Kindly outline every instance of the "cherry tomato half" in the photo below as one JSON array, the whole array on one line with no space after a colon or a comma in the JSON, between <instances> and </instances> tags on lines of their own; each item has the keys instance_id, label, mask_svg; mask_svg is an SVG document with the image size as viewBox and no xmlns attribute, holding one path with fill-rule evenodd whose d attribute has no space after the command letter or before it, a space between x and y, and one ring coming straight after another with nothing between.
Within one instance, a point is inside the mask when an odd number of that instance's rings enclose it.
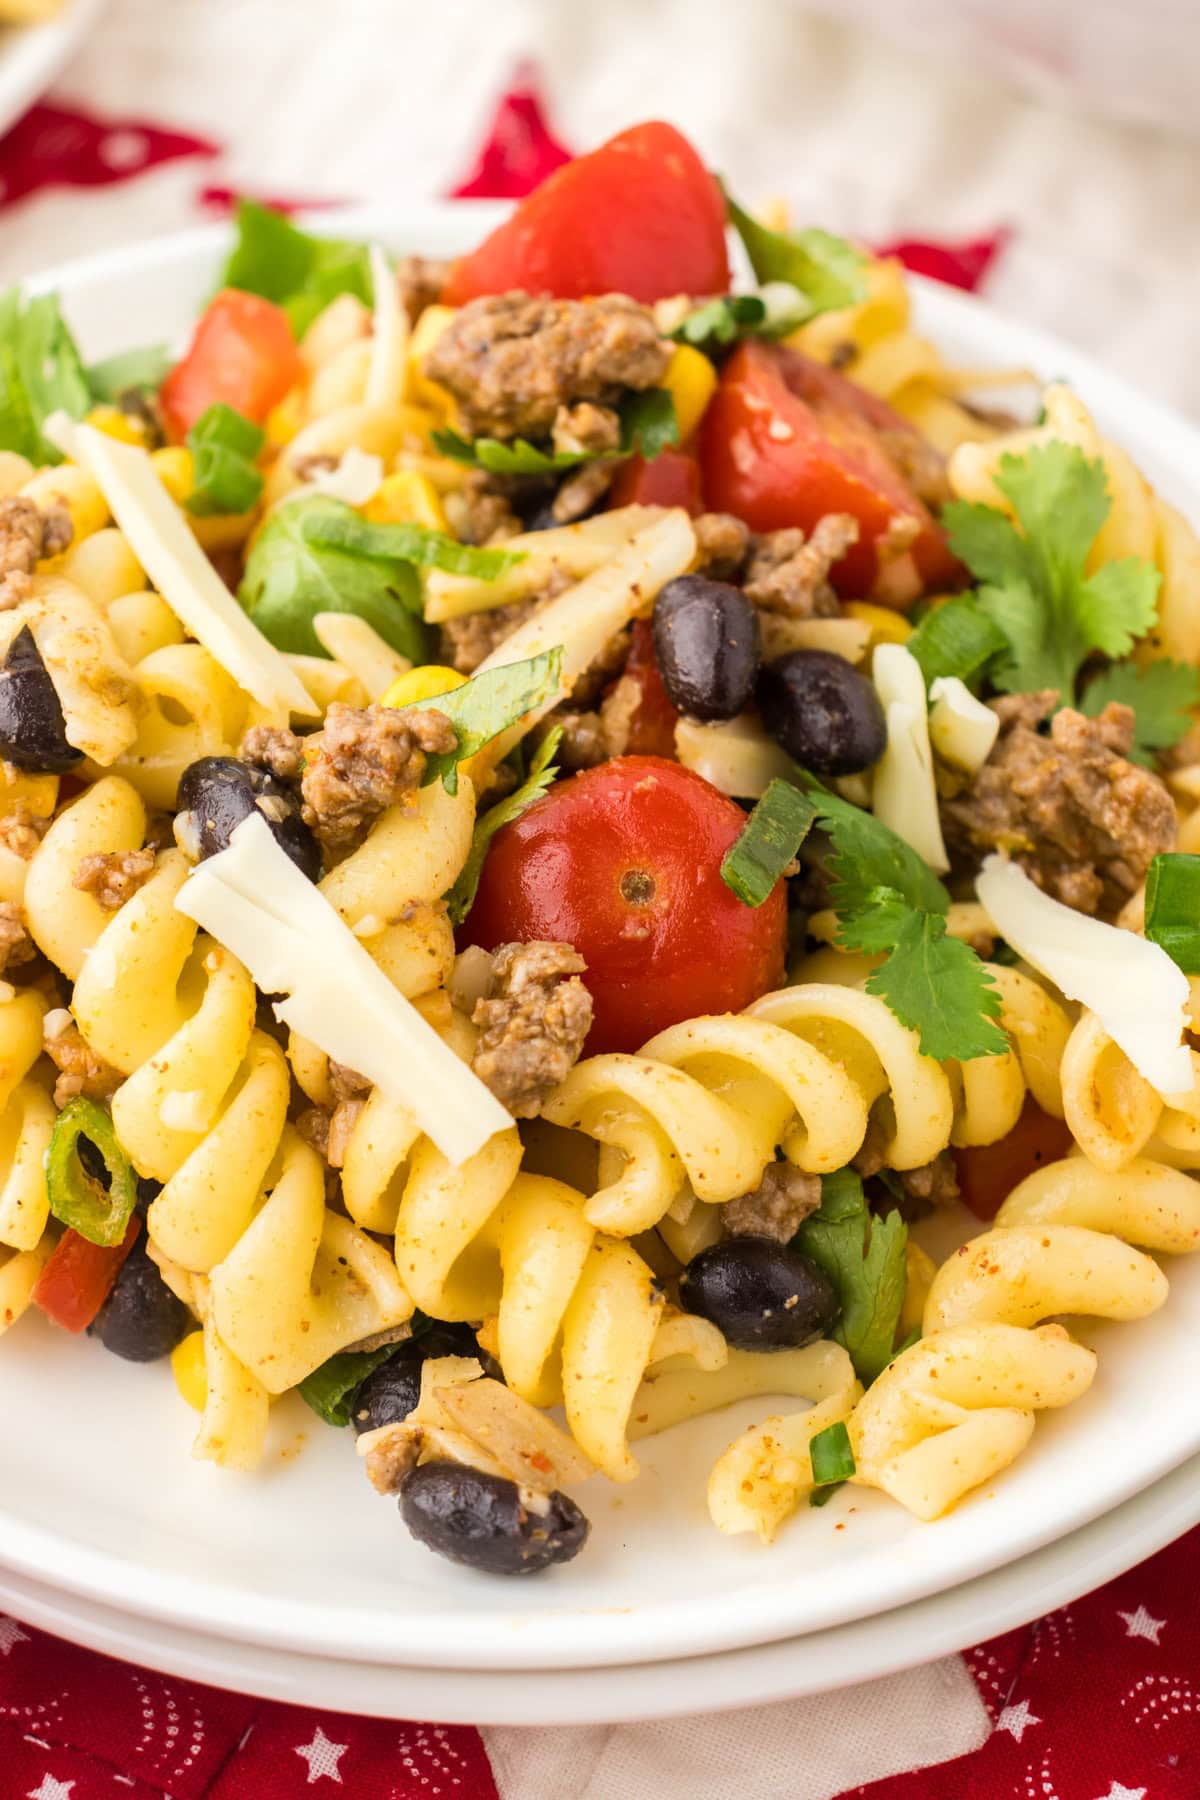
<instances>
[{"instance_id":1,"label":"cherry tomato half","mask_svg":"<svg viewBox=\"0 0 1200 1800\"><path fill-rule=\"evenodd\" d=\"M721 860L746 823L741 809L697 774L658 757L625 756L557 784L547 796L496 834L463 938L491 950L505 941L570 941L585 959L595 1013L587 1051L633 1051L658 1031L696 1015L739 1010L783 980L786 914L783 882L757 910L741 903L719 876Z\"/></svg>"},{"instance_id":2,"label":"cherry tomato half","mask_svg":"<svg viewBox=\"0 0 1200 1800\"><path fill-rule=\"evenodd\" d=\"M628 722L627 750L629 754L675 758L675 729L681 716L667 695L656 658L651 623L645 619L634 623L630 653L623 673L638 689L638 698Z\"/></svg>"},{"instance_id":3,"label":"cherry tomato half","mask_svg":"<svg viewBox=\"0 0 1200 1800\"><path fill-rule=\"evenodd\" d=\"M618 508L633 504L684 508L693 518L704 510L699 466L694 456L684 451L665 449L649 462L637 454L620 463L609 491L609 507Z\"/></svg>"},{"instance_id":4,"label":"cherry tomato half","mask_svg":"<svg viewBox=\"0 0 1200 1800\"><path fill-rule=\"evenodd\" d=\"M285 312L267 299L235 289L224 289L213 298L200 320L187 353L164 380L159 396L168 433L180 442L209 406L222 401L258 424L302 376L303 366Z\"/></svg>"},{"instance_id":5,"label":"cherry tomato half","mask_svg":"<svg viewBox=\"0 0 1200 1800\"><path fill-rule=\"evenodd\" d=\"M827 512L848 512L859 522L860 539L832 570L831 580L840 593L854 597L870 593L878 573L877 543L898 520L912 518L918 530L910 552L926 588L952 583L962 574L940 527L884 452L880 432L912 433L912 427L883 402L822 364L784 348L747 340L729 358L701 426L701 460L707 505L740 516L753 530L767 531L796 525L810 531Z\"/></svg>"},{"instance_id":6,"label":"cherry tomato half","mask_svg":"<svg viewBox=\"0 0 1200 1800\"><path fill-rule=\"evenodd\" d=\"M450 305L515 289L569 299L618 292L646 302L678 294L703 295L725 292L729 285L725 206L718 184L687 139L665 122L649 121L622 132L592 152L557 169L478 248L455 265L442 298Z\"/></svg>"},{"instance_id":7,"label":"cherry tomato half","mask_svg":"<svg viewBox=\"0 0 1200 1800\"><path fill-rule=\"evenodd\" d=\"M1047 1114L1028 1096L1016 1124L1005 1137L990 1145L955 1149L953 1153L963 1200L972 1213L981 1220L991 1220L1010 1193L1026 1177L1045 1164L1065 1156L1072 1143L1071 1131L1064 1121Z\"/></svg>"}]
</instances>

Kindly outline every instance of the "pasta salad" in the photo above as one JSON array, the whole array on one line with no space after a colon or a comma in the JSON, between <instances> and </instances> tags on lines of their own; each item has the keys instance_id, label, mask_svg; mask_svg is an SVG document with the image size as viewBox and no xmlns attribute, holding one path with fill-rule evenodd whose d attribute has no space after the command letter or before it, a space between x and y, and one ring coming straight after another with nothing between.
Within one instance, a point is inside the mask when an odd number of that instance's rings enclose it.
<instances>
[{"instance_id":1,"label":"pasta salad","mask_svg":"<svg viewBox=\"0 0 1200 1800\"><path fill-rule=\"evenodd\" d=\"M1098 1360L1069 1330L1073 1314L1136 1321L1166 1301L1160 1256L1193 1251L1200 1237L1200 543L1065 384L1018 411L1025 372L953 368L914 328L902 270L825 231L746 212L671 126L644 123L559 170L471 253L449 264L320 236L244 201L229 262L186 347L142 347L87 366L53 296L0 295L0 1331L60 1328L137 1363L165 1359L199 1420L194 1455L242 1471L262 1462L275 1398L292 1391L355 1444L367 1476L429 1549L485 1573L528 1574L575 1557L588 1538L584 1483L635 1479L637 1439L751 1396L772 1409L727 1446L707 1484L714 1526L763 1539L850 1480L932 1521L1022 1453L1040 1410L1083 1398ZM923 1219L962 1206L975 1234L939 1267L921 1245Z\"/></svg>"}]
</instances>

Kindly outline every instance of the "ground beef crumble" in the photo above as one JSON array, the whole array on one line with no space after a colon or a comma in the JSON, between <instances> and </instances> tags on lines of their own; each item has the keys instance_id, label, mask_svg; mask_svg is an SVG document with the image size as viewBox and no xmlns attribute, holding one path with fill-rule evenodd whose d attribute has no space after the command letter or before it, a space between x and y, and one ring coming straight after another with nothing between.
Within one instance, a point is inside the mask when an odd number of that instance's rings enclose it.
<instances>
[{"instance_id":1,"label":"ground beef crumble","mask_svg":"<svg viewBox=\"0 0 1200 1800\"><path fill-rule=\"evenodd\" d=\"M618 399L623 390L652 388L660 381L673 350L660 338L651 311L622 295L608 295L585 300L555 300L514 292L475 300L462 307L425 356L423 374L447 388L458 402L466 429L472 435L543 437L553 429L559 408L584 400L605 403Z\"/></svg>"},{"instance_id":2,"label":"ground beef crumble","mask_svg":"<svg viewBox=\"0 0 1200 1800\"><path fill-rule=\"evenodd\" d=\"M901 1210L907 1215L918 1216L934 1208L950 1205L961 1196L953 1154L947 1148L927 1163L913 1169L888 1171L890 1183L898 1186L902 1192ZM883 1150L886 1135L873 1117L863 1144L851 1165L865 1181L883 1172L886 1166Z\"/></svg>"},{"instance_id":3,"label":"ground beef crumble","mask_svg":"<svg viewBox=\"0 0 1200 1800\"><path fill-rule=\"evenodd\" d=\"M515 1117L535 1117L547 1095L562 1081L578 1059L592 1021L592 999L580 977L587 965L569 943L537 942L504 944L495 954L488 995L476 1002L472 1017L480 1033L473 1061L474 1071Z\"/></svg>"},{"instance_id":4,"label":"ground beef crumble","mask_svg":"<svg viewBox=\"0 0 1200 1800\"><path fill-rule=\"evenodd\" d=\"M820 1208L822 1192L820 1178L802 1171L787 1161L767 1165L758 1188L725 1204L722 1216L725 1227L734 1235L756 1235L769 1237L779 1242L789 1242L805 1218Z\"/></svg>"},{"instance_id":5,"label":"ground beef crumble","mask_svg":"<svg viewBox=\"0 0 1200 1800\"><path fill-rule=\"evenodd\" d=\"M550 512L554 525L565 525L583 518L593 510L612 484L617 465L614 461L599 461L586 464L567 475L560 485L550 506Z\"/></svg>"},{"instance_id":6,"label":"ground beef crumble","mask_svg":"<svg viewBox=\"0 0 1200 1800\"><path fill-rule=\"evenodd\" d=\"M558 406L552 429L552 443L555 453L593 455L610 454L618 450L620 443L620 417L614 409L587 400Z\"/></svg>"},{"instance_id":7,"label":"ground beef crumble","mask_svg":"<svg viewBox=\"0 0 1200 1800\"><path fill-rule=\"evenodd\" d=\"M122 1083L124 1076L100 1057L88 1045L73 1021L65 1030L45 1040L43 1049L59 1071L53 1093L55 1105L61 1109L72 1099L79 1096L95 1100L109 1100Z\"/></svg>"},{"instance_id":8,"label":"ground beef crumble","mask_svg":"<svg viewBox=\"0 0 1200 1800\"><path fill-rule=\"evenodd\" d=\"M325 1160L330 1169L341 1170L350 1138L364 1107L372 1084L351 1068L331 1060L328 1066L332 1106L315 1105L304 1110L296 1120L298 1132Z\"/></svg>"},{"instance_id":9,"label":"ground beef crumble","mask_svg":"<svg viewBox=\"0 0 1200 1800\"><path fill-rule=\"evenodd\" d=\"M734 580L740 572L750 546L750 533L748 527L734 515L723 513L702 513L692 520L697 546L697 571L713 579Z\"/></svg>"},{"instance_id":10,"label":"ground beef crumble","mask_svg":"<svg viewBox=\"0 0 1200 1800\"><path fill-rule=\"evenodd\" d=\"M51 822L50 818L35 813L23 802L17 802L0 817L0 845L24 860L29 860L37 849Z\"/></svg>"},{"instance_id":11,"label":"ground beef crumble","mask_svg":"<svg viewBox=\"0 0 1200 1800\"><path fill-rule=\"evenodd\" d=\"M264 769L283 782L299 783L304 760L303 741L289 729L265 726L254 726L244 736L240 749L241 759Z\"/></svg>"},{"instance_id":12,"label":"ground beef crumble","mask_svg":"<svg viewBox=\"0 0 1200 1800\"><path fill-rule=\"evenodd\" d=\"M449 524L460 541L473 546L499 545L524 531L523 522L510 503L510 495L485 471L472 471L461 485L443 495L443 504Z\"/></svg>"},{"instance_id":13,"label":"ground beef crumble","mask_svg":"<svg viewBox=\"0 0 1200 1800\"><path fill-rule=\"evenodd\" d=\"M943 826L950 851L973 864L989 851L1007 851L1051 896L1087 914L1114 915L1138 888L1154 855L1172 849L1176 839L1176 809L1160 777L1128 760L1135 723L1132 709L1112 702L1093 720L1068 707L1054 712L1058 694L1047 691L1001 698L992 703L1001 720L1001 732L989 757L967 790L941 804ZM1048 733L1037 729L1053 712Z\"/></svg>"},{"instance_id":14,"label":"ground beef crumble","mask_svg":"<svg viewBox=\"0 0 1200 1800\"><path fill-rule=\"evenodd\" d=\"M73 879L73 886L80 891L91 894L105 910L115 912L150 879L154 872L156 857L153 849L144 848L136 850L89 854L82 859Z\"/></svg>"},{"instance_id":15,"label":"ground beef crumble","mask_svg":"<svg viewBox=\"0 0 1200 1800\"><path fill-rule=\"evenodd\" d=\"M787 528L765 534L754 541L744 583L745 595L762 610L798 619L838 616L840 605L828 580L829 570L859 538L859 524L848 514L833 513L820 519L808 537L798 528Z\"/></svg>"},{"instance_id":16,"label":"ground beef crumble","mask_svg":"<svg viewBox=\"0 0 1200 1800\"><path fill-rule=\"evenodd\" d=\"M467 676L473 674L493 651L521 624L532 614L538 604L537 600L525 600L485 611L470 613L445 621L440 628L439 659Z\"/></svg>"},{"instance_id":17,"label":"ground beef crumble","mask_svg":"<svg viewBox=\"0 0 1200 1800\"><path fill-rule=\"evenodd\" d=\"M336 702L329 706L322 730L305 739L302 785L302 819L325 845L336 848L351 845L375 817L399 802L415 803L428 755L453 751L458 741L452 722L440 711L422 709L398 710L373 704L362 710Z\"/></svg>"},{"instance_id":18,"label":"ground beef crumble","mask_svg":"<svg viewBox=\"0 0 1200 1800\"><path fill-rule=\"evenodd\" d=\"M32 575L41 559L59 554L67 548L72 539L73 528L69 511L63 505L52 505L44 511L28 498L13 496L0 501L0 610L7 610L22 603L30 595Z\"/></svg>"},{"instance_id":19,"label":"ground beef crumble","mask_svg":"<svg viewBox=\"0 0 1200 1800\"><path fill-rule=\"evenodd\" d=\"M399 259L396 268L396 278L402 303L408 314L410 323L415 324L421 315L429 306L439 303L452 266L449 261L413 255Z\"/></svg>"},{"instance_id":20,"label":"ground beef crumble","mask_svg":"<svg viewBox=\"0 0 1200 1800\"><path fill-rule=\"evenodd\" d=\"M35 954L35 948L23 923L19 906L13 901L0 901L0 975L5 974L10 967L18 966L31 960Z\"/></svg>"}]
</instances>

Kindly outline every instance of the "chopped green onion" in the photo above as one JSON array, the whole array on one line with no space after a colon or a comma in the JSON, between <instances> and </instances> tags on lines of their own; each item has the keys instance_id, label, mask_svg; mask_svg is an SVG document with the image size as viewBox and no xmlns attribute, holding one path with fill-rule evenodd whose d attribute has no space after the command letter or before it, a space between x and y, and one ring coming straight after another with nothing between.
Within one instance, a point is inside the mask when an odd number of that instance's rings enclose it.
<instances>
[{"instance_id":1,"label":"chopped green onion","mask_svg":"<svg viewBox=\"0 0 1200 1800\"><path fill-rule=\"evenodd\" d=\"M823 1507L846 1483L839 1481L812 1490L809 1497L809 1504L813 1507Z\"/></svg>"},{"instance_id":2,"label":"chopped green onion","mask_svg":"<svg viewBox=\"0 0 1200 1800\"><path fill-rule=\"evenodd\" d=\"M331 506L305 509L301 530L307 542L361 556L397 560L484 580L493 580L525 560L526 553L476 547L460 543L448 535L413 523L372 524L342 502Z\"/></svg>"},{"instance_id":3,"label":"chopped green onion","mask_svg":"<svg viewBox=\"0 0 1200 1800\"><path fill-rule=\"evenodd\" d=\"M846 1480L855 1473L856 1464L845 1422L838 1421L816 1434L809 1443L809 1453L815 1486L822 1486Z\"/></svg>"},{"instance_id":4,"label":"chopped green onion","mask_svg":"<svg viewBox=\"0 0 1200 1800\"><path fill-rule=\"evenodd\" d=\"M1200 974L1200 856L1180 853L1157 854L1151 862L1147 878L1145 909L1145 936L1159 945L1186 974Z\"/></svg>"},{"instance_id":5,"label":"chopped green onion","mask_svg":"<svg viewBox=\"0 0 1200 1800\"><path fill-rule=\"evenodd\" d=\"M1007 639L997 624L982 611L973 597L967 596L951 600L928 611L904 646L917 660L928 684L941 677L956 677L965 681L979 672L990 659L1007 648Z\"/></svg>"},{"instance_id":6,"label":"chopped green onion","mask_svg":"<svg viewBox=\"0 0 1200 1800\"><path fill-rule=\"evenodd\" d=\"M208 407L188 434L187 445L192 454L194 467L194 487L186 502L188 510L197 516L236 515L247 511L257 502L263 486L263 476L253 464L265 441L263 429L223 402Z\"/></svg>"},{"instance_id":7,"label":"chopped green onion","mask_svg":"<svg viewBox=\"0 0 1200 1800\"><path fill-rule=\"evenodd\" d=\"M57 1117L47 1154L46 1173L50 1209L55 1218L95 1245L110 1247L122 1242L137 1199L137 1180L133 1167L118 1144L109 1114L96 1103L81 1097L71 1100ZM98 1155L108 1178L107 1184L85 1164L82 1153L89 1144ZM94 1168L95 1157L87 1158Z\"/></svg>"},{"instance_id":8,"label":"chopped green onion","mask_svg":"<svg viewBox=\"0 0 1200 1800\"><path fill-rule=\"evenodd\" d=\"M392 1356L399 1345L394 1342L371 1351L336 1353L298 1384L298 1391L309 1407L328 1424L343 1428L350 1423L357 1392L369 1374Z\"/></svg>"},{"instance_id":9,"label":"chopped green onion","mask_svg":"<svg viewBox=\"0 0 1200 1800\"><path fill-rule=\"evenodd\" d=\"M726 854L721 865L721 878L745 905L755 908L763 904L796 854L817 816L817 807L810 798L788 782L774 778L753 809L741 834Z\"/></svg>"}]
</instances>

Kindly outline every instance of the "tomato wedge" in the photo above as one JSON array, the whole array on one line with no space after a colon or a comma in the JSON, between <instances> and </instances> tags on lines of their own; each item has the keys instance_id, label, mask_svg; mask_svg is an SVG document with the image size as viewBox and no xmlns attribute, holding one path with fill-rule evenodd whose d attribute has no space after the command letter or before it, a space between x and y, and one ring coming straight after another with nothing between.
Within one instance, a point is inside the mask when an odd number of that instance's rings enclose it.
<instances>
[{"instance_id":1,"label":"tomato wedge","mask_svg":"<svg viewBox=\"0 0 1200 1800\"><path fill-rule=\"evenodd\" d=\"M917 533L910 550L924 588L957 584L963 574L947 545L945 534L887 455L881 432L912 435L914 429L883 402L829 368L791 350L747 340L730 357L701 426L701 460L705 497L710 508L736 514L757 532L797 526L810 531L827 512L846 512L859 521L860 539L832 570L831 580L841 594L860 597L871 593L879 575L878 543L899 521L914 520Z\"/></svg>"},{"instance_id":2,"label":"tomato wedge","mask_svg":"<svg viewBox=\"0 0 1200 1800\"><path fill-rule=\"evenodd\" d=\"M258 424L303 376L303 367L286 314L270 301L240 290L224 289L215 296L200 319L187 354L167 376L160 391L160 403L169 435L180 442L209 406L219 401L227 404Z\"/></svg>"},{"instance_id":3,"label":"tomato wedge","mask_svg":"<svg viewBox=\"0 0 1200 1800\"><path fill-rule=\"evenodd\" d=\"M994 1144L957 1149L953 1153L964 1204L981 1220L990 1221L1013 1189L1036 1169L1067 1154L1073 1140L1067 1123L1046 1113L1028 1096L1014 1129Z\"/></svg>"},{"instance_id":4,"label":"tomato wedge","mask_svg":"<svg viewBox=\"0 0 1200 1800\"><path fill-rule=\"evenodd\" d=\"M694 456L676 449L664 449L649 463L638 454L629 458L619 466L610 489L610 507L621 507L632 504L663 506L682 506L693 518L704 510L699 466Z\"/></svg>"},{"instance_id":5,"label":"tomato wedge","mask_svg":"<svg viewBox=\"0 0 1200 1800\"><path fill-rule=\"evenodd\" d=\"M669 124L653 120L623 131L594 151L557 169L473 252L456 264L442 298L451 306L514 289L572 299L615 292L646 302L677 294L704 295L725 292L729 285L725 205L718 184L688 140Z\"/></svg>"},{"instance_id":6,"label":"tomato wedge","mask_svg":"<svg viewBox=\"0 0 1200 1800\"><path fill-rule=\"evenodd\" d=\"M44 1267L33 1290L32 1299L51 1321L74 1334L82 1333L99 1313L141 1229L142 1219L135 1213L130 1219L122 1243L109 1247L95 1245L72 1229L66 1230Z\"/></svg>"}]
</instances>

